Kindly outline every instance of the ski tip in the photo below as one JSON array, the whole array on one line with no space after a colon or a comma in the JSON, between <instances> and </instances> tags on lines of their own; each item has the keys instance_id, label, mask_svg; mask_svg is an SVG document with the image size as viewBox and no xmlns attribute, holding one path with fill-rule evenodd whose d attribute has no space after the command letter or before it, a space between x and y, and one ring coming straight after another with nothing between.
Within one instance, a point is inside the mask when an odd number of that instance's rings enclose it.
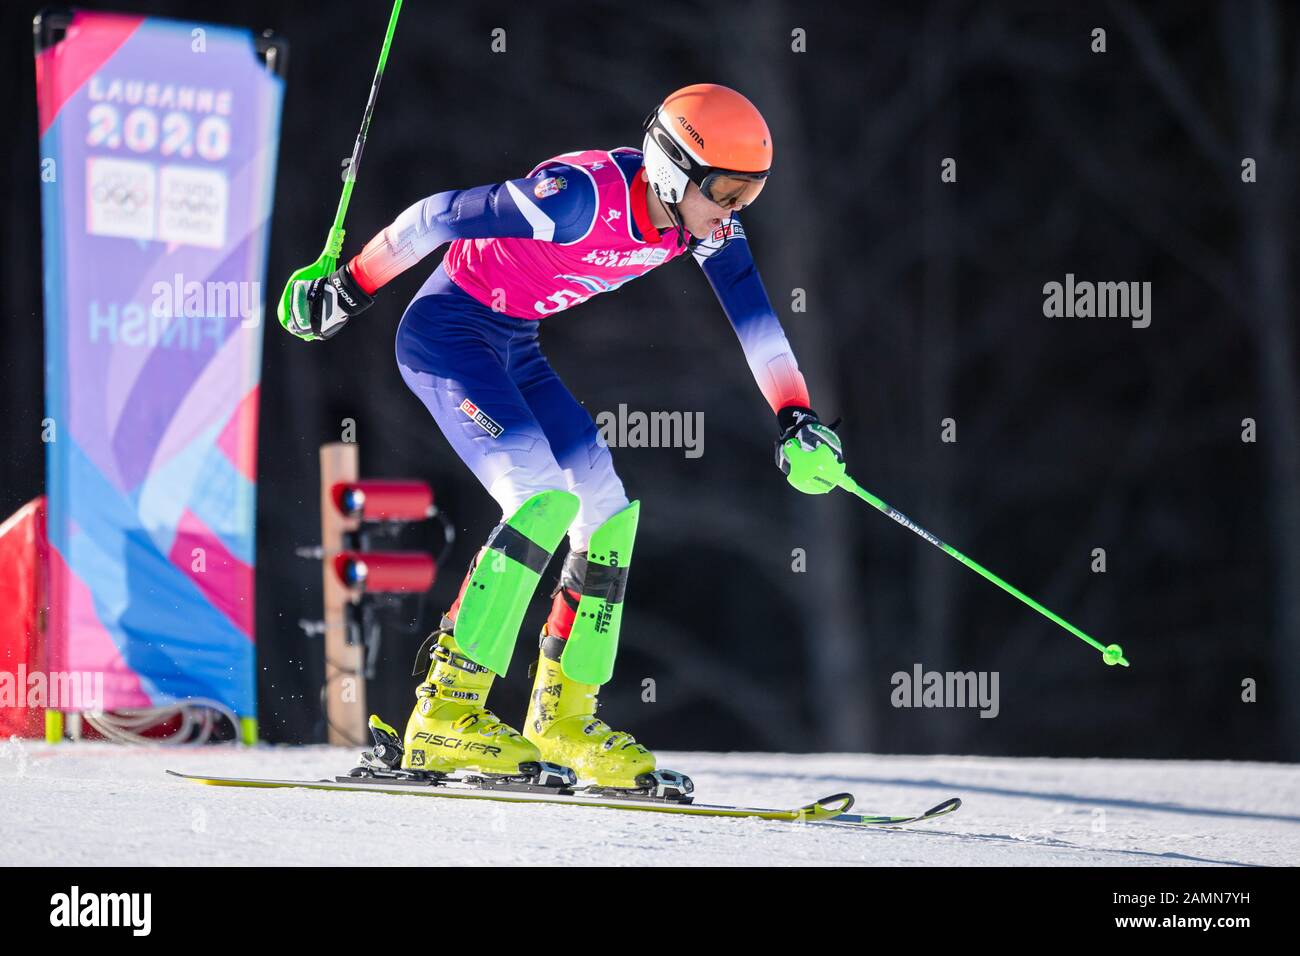
<instances>
[{"instance_id":1,"label":"ski tip","mask_svg":"<svg viewBox=\"0 0 1300 956\"><path fill-rule=\"evenodd\" d=\"M799 812L811 819L830 819L843 814L852 808L855 798L851 793L841 792L824 797L804 808Z\"/></svg>"},{"instance_id":2,"label":"ski tip","mask_svg":"<svg viewBox=\"0 0 1300 956\"><path fill-rule=\"evenodd\" d=\"M923 815L925 817L930 817L953 812L959 809L962 805L962 799L954 797L947 800L926 811Z\"/></svg>"},{"instance_id":3,"label":"ski tip","mask_svg":"<svg viewBox=\"0 0 1300 956\"><path fill-rule=\"evenodd\" d=\"M185 773L168 769L164 771L166 774L179 779L205 783L211 782L209 779L198 775Z\"/></svg>"}]
</instances>

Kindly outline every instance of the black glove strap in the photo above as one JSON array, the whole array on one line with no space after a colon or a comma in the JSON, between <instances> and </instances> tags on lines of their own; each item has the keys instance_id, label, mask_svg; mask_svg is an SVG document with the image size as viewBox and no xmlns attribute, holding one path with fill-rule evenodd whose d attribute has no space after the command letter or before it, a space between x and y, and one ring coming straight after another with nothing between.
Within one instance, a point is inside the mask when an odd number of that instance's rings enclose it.
<instances>
[{"instance_id":1,"label":"black glove strap","mask_svg":"<svg viewBox=\"0 0 1300 956\"><path fill-rule=\"evenodd\" d=\"M327 280L335 289L338 295L338 301L348 315L356 315L370 306L374 301L373 297L364 291L352 276L348 267L344 265L331 274Z\"/></svg>"},{"instance_id":2,"label":"black glove strap","mask_svg":"<svg viewBox=\"0 0 1300 956\"><path fill-rule=\"evenodd\" d=\"M777 413L778 427L781 433L781 440L784 441L793 436L802 426L811 422L819 422L818 416L810 408L794 405L781 408Z\"/></svg>"}]
</instances>

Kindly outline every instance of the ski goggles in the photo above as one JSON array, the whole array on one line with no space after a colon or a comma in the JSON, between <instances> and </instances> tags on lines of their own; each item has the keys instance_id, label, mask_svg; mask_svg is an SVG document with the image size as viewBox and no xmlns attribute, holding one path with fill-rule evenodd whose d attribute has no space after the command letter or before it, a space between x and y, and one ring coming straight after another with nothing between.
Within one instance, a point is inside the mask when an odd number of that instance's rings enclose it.
<instances>
[{"instance_id":1,"label":"ski goggles","mask_svg":"<svg viewBox=\"0 0 1300 956\"><path fill-rule=\"evenodd\" d=\"M701 178L691 175L691 179L696 182L704 196L725 210L731 210L750 205L763 189L768 173L754 174L720 170L712 170L708 167L701 168L709 171Z\"/></svg>"}]
</instances>

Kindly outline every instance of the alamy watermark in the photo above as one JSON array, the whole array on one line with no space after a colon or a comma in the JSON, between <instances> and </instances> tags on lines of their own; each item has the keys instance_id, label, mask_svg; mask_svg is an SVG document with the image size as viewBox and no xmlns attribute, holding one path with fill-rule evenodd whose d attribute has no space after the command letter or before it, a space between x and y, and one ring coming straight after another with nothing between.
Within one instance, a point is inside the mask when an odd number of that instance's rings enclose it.
<instances>
[{"instance_id":1,"label":"alamy watermark","mask_svg":"<svg viewBox=\"0 0 1300 956\"><path fill-rule=\"evenodd\" d=\"M615 411L601 411L595 417L600 436L608 447L630 448L639 447L666 448L683 448L686 459L702 457L704 441L703 412L659 411L630 411L625 403L620 403Z\"/></svg>"},{"instance_id":2,"label":"alamy watermark","mask_svg":"<svg viewBox=\"0 0 1300 956\"><path fill-rule=\"evenodd\" d=\"M208 281L185 280L182 273L175 273L170 281L161 280L152 284L151 291L154 297L151 306L151 315L155 318L194 317L221 318L239 317L246 328L260 324L262 311L261 285L259 281Z\"/></svg>"},{"instance_id":3,"label":"alamy watermark","mask_svg":"<svg viewBox=\"0 0 1300 956\"><path fill-rule=\"evenodd\" d=\"M102 713L104 697L104 675L102 671L46 672L38 670L28 671L26 664L20 664L16 672L0 671L0 708L53 709L84 712L96 715Z\"/></svg>"},{"instance_id":4,"label":"alamy watermark","mask_svg":"<svg viewBox=\"0 0 1300 956\"><path fill-rule=\"evenodd\" d=\"M90 927L130 927L133 936L149 936L151 931L152 894L148 892L97 893L81 891L79 886L73 885L67 893L55 893L50 899L51 910L49 919L51 926L65 928Z\"/></svg>"},{"instance_id":5,"label":"alamy watermark","mask_svg":"<svg viewBox=\"0 0 1300 956\"><path fill-rule=\"evenodd\" d=\"M231 320L237 320L244 329L260 327L263 315L262 289L259 281L187 281L177 272L170 281L160 279L151 286L152 300L148 307L138 302L103 302L92 299L88 304L88 329L90 342L127 346L197 351L218 349L228 338Z\"/></svg>"},{"instance_id":6,"label":"alamy watermark","mask_svg":"<svg viewBox=\"0 0 1300 956\"><path fill-rule=\"evenodd\" d=\"M1065 282L1051 281L1043 285L1043 313L1046 318L1067 317L1129 318L1133 328L1147 328L1152 322L1151 282L1094 282L1085 280L1077 281L1073 273L1066 273Z\"/></svg>"},{"instance_id":7,"label":"alamy watermark","mask_svg":"<svg viewBox=\"0 0 1300 956\"><path fill-rule=\"evenodd\" d=\"M891 705L896 708L979 708L981 718L996 718L1000 712L999 693L999 672L925 671L920 663L915 663L911 672L899 671L890 676L894 689L891 694Z\"/></svg>"}]
</instances>

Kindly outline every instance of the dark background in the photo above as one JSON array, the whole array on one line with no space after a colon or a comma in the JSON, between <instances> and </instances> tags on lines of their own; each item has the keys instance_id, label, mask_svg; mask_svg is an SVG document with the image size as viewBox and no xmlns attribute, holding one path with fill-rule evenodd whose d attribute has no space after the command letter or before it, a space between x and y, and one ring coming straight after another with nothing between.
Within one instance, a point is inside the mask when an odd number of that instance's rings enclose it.
<instances>
[{"instance_id":1,"label":"dark background","mask_svg":"<svg viewBox=\"0 0 1300 956\"><path fill-rule=\"evenodd\" d=\"M407 0L347 223L349 256L407 205L433 192L515 178L559 151L641 144L640 119L670 90L697 81L736 86L765 112L777 149L771 184L745 219L755 256L823 418L841 416L849 470L861 483L1105 643L1122 643L1133 668L1107 668L1092 650L851 496L802 497L771 463L774 423L705 279L688 259L547 322L542 337L551 361L588 408L704 411L704 457L687 460L680 449L615 449L616 465L643 514L616 678L603 696L602 716L656 748L1300 759L1300 398L1294 318L1300 19L1291 4L956 2L831 6L772 2L532 5ZM263 371L257 562L260 722L270 741L322 741L321 648L296 623L319 614L320 571L292 548L318 541L317 448L355 418L364 474L428 478L461 532L453 556L410 633L390 629L370 705L400 727L412 702L411 656L498 513L397 375L391 340L402 310L440 253L387 286L375 308L330 344L304 344L268 326ZM273 29L291 43L267 291L317 255L338 199L340 160L350 152L388 14L387 3L116 2L109 8ZM30 7L8 4L2 21L8 112L0 294L0 516L43 491L39 196ZM1000 672L1001 714L891 708L891 673L924 668ZM1070 273L1091 281L1151 281L1154 321L1043 317L1041 287ZM524 670L543 611L540 597L525 626L513 673L493 691L492 707L517 726L527 697ZM1107 53L1090 53L1092 28L1107 29ZM958 160L958 182L940 182L942 158ZM1241 182L1242 158L1258 161L1258 183ZM791 53L791 30L806 30L808 53ZM958 442L940 441L941 419L956 420ZM1258 703L1241 702L1243 679L1258 681ZM1107 549L1107 573L1089 571L1096 547ZM791 313L793 289L807 290L807 312ZM1241 441L1245 417L1258 422L1258 442ZM507 53L490 50L495 27L506 29ZM807 572L792 572L792 549L806 549ZM656 702L641 702L643 679L656 680Z\"/></svg>"}]
</instances>

